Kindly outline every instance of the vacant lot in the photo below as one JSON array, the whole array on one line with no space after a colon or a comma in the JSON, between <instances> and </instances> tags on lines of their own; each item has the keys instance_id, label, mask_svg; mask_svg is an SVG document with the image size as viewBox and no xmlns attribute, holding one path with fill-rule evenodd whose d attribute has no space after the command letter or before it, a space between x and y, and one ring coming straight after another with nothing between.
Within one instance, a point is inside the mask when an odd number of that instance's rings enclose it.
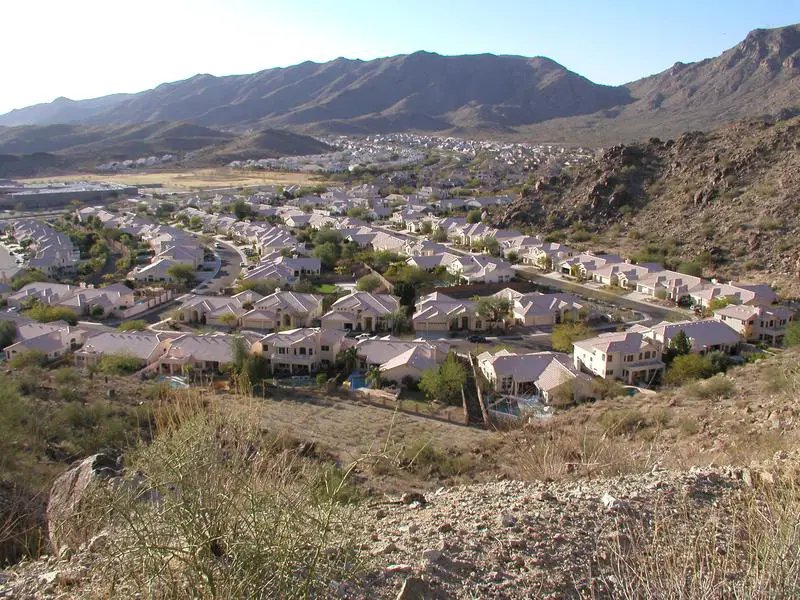
<instances>
[{"instance_id":1,"label":"vacant lot","mask_svg":"<svg viewBox=\"0 0 800 600\"><path fill-rule=\"evenodd\" d=\"M85 181L112 181L117 183L142 186L160 184L166 188L189 189L231 187L239 187L274 184L287 185L311 185L326 184L325 178L315 175L302 173L270 171L236 171L224 168L216 169L200 169L157 171L142 171L119 173L104 173L100 174L78 173L54 177L36 178L21 181L28 183L56 182L80 180Z\"/></svg>"}]
</instances>

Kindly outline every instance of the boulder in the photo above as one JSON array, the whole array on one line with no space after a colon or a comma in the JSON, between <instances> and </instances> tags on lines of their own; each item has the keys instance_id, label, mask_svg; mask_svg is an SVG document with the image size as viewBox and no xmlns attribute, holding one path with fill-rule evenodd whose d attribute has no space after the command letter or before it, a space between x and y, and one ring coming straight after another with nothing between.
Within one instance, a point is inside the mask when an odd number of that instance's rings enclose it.
<instances>
[{"instance_id":1,"label":"boulder","mask_svg":"<svg viewBox=\"0 0 800 600\"><path fill-rule=\"evenodd\" d=\"M109 453L99 453L75 463L71 468L56 479L52 486L46 512L49 540L53 551L57 553L65 546L75 551L102 529L102 524L92 523L92 519L80 514L85 511L87 499L101 481L108 480L121 474L121 467L117 458Z\"/></svg>"}]
</instances>

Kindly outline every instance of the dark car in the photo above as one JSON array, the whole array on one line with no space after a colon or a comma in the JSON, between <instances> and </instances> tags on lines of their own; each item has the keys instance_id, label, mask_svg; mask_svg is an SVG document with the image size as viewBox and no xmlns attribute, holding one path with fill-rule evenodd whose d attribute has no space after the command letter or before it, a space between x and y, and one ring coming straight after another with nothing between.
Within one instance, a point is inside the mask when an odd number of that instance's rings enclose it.
<instances>
[{"instance_id":1,"label":"dark car","mask_svg":"<svg viewBox=\"0 0 800 600\"><path fill-rule=\"evenodd\" d=\"M487 343L487 339L486 337L481 335L480 335L475 334L468 336L467 340L471 343Z\"/></svg>"}]
</instances>

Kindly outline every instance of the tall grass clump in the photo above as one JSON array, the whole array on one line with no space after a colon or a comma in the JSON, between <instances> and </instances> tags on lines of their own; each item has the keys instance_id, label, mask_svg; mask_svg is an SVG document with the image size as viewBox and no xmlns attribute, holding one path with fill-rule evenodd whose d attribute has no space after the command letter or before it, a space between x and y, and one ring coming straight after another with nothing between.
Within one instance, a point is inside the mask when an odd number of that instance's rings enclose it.
<instances>
[{"instance_id":1,"label":"tall grass clump","mask_svg":"<svg viewBox=\"0 0 800 600\"><path fill-rule=\"evenodd\" d=\"M264 432L248 411L224 408L189 392L157 411L154 442L140 447L129 456L127 471L139 474L122 485L111 486L99 491L85 517L103 515L110 530L108 548L102 553L100 566L107 596L133 594L143 597L172 598L294 598L325 597L342 585L353 585L362 563L353 537L358 530L354 494L348 470L325 467L303 457L282 438Z\"/></svg>"},{"instance_id":2,"label":"tall grass clump","mask_svg":"<svg viewBox=\"0 0 800 600\"><path fill-rule=\"evenodd\" d=\"M614 597L623 600L652 600L665 598L721 600L784 599L797 598L800 587L800 490L793 481L780 484L741 490L722 505L711 508L710 512L688 504L679 507L666 503L656 509L650 521L645 520L630 528L611 552L609 575L606 579ZM693 522L698 526L686 526Z\"/></svg>"}]
</instances>

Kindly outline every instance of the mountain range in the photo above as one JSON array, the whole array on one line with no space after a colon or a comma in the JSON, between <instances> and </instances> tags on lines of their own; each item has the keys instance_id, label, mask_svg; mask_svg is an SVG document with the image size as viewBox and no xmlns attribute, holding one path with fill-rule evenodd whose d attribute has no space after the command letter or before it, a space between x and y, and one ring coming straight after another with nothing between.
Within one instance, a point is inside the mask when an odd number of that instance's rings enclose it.
<instances>
[{"instance_id":1,"label":"mountain range","mask_svg":"<svg viewBox=\"0 0 800 600\"><path fill-rule=\"evenodd\" d=\"M340 59L321 64L306 62L292 67L269 69L252 74L219 77L201 75L134 94L120 94L75 102L66 98L13 111L0 116L0 126L79 124L86 127L130 127L144 123L185 122L200 126L239 132L278 127L306 133L368 133L398 131L484 133L580 143L636 138L645 135L674 136L687 129L712 127L737 118L796 108L800 97L800 25L752 31L746 39L720 56L690 64L678 63L661 73L617 87L596 84L549 59L491 55L444 56L423 52L367 61Z\"/></svg>"}]
</instances>

